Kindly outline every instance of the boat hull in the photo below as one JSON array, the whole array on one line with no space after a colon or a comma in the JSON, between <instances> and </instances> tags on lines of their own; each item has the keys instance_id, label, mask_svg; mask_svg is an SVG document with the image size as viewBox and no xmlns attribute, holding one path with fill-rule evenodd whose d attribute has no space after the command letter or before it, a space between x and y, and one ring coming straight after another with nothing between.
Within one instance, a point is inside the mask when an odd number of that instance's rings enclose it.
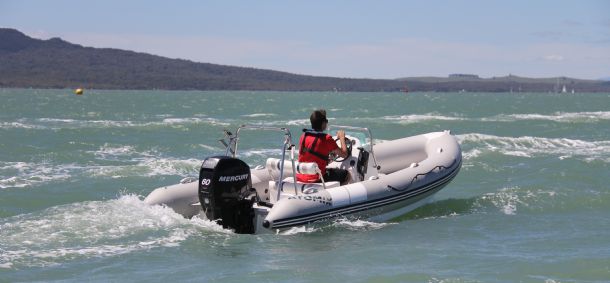
<instances>
[{"instance_id":1,"label":"boat hull","mask_svg":"<svg viewBox=\"0 0 610 283\"><path fill-rule=\"evenodd\" d=\"M330 207L307 214L299 213L303 210L296 212L292 212L295 207L306 205L305 196L288 199L278 202L277 207L267 218L269 222L268 227L258 227L258 229L277 229L282 230L297 226L307 225L317 222L322 222L336 218L344 218L363 219L371 221L380 222L386 221L397 217L407 213L427 203L432 197L435 194L447 185L458 173L461 166L461 162L456 162L449 171L441 177L432 182L410 189L405 189L402 191L389 189L383 179L379 179L378 186L374 188L370 188L370 191L375 191L386 190L388 193L377 198L370 198L365 201L360 202L356 202L350 205L334 207ZM282 217L275 218L274 212L283 210L283 206L293 208L284 214L297 216ZM314 195L311 199L315 199Z\"/></svg>"}]
</instances>

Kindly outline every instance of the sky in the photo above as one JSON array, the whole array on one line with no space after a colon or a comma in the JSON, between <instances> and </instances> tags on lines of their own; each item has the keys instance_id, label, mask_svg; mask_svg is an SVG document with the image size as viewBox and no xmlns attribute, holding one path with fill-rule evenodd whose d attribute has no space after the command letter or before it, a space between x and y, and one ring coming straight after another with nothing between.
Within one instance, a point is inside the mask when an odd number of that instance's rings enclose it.
<instances>
[{"instance_id":1,"label":"sky","mask_svg":"<svg viewBox=\"0 0 610 283\"><path fill-rule=\"evenodd\" d=\"M525 0L497 1L492 0L366 1L312 1L203 1L109 0L98 1L58 0L0 0L0 27L17 29L32 37L43 39L58 37L83 46L117 48L200 62L278 70L300 74L340 77L389 79L419 76L445 76L455 73L475 74L484 77L514 75L532 77L546 77L565 76L586 79L610 78L610 0Z\"/></svg>"}]
</instances>

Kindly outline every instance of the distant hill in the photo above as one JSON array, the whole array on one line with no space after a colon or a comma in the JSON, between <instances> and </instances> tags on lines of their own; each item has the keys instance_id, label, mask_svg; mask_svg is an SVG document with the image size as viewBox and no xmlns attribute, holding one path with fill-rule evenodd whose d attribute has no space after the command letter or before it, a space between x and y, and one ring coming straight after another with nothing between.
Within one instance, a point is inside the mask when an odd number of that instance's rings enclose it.
<instances>
[{"instance_id":1,"label":"distant hill","mask_svg":"<svg viewBox=\"0 0 610 283\"><path fill-rule=\"evenodd\" d=\"M403 83L392 80L347 79L298 75L284 72L201 63L178 59L171 59L144 53L106 48L92 48L70 43L58 38L46 40L33 39L14 29L0 29L0 87L70 88L78 86L87 88L108 89L176 89L217 90L320 90L326 91L337 89L348 91L385 91L399 90Z\"/></svg>"},{"instance_id":2,"label":"distant hill","mask_svg":"<svg viewBox=\"0 0 610 283\"><path fill-rule=\"evenodd\" d=\"M67 42L59 38L54 38L47 40L34 39L14 29L0 28L0 87L67 88L79 87L101 89L159 89L182 90L256 90L299 91L401 91L407 87L411 91L495 91L502 92L520 89L524 91L551 91L558 83L581 92L588 91L610 91L610 82L579 80L567 78L533 79L510 77L474 80L449 78L410 78L391 80L340 78L300 75L277 71L194 62L180 59L172 59L144 53L108 48L93 48Z\"/></svg>"}]
</instances>

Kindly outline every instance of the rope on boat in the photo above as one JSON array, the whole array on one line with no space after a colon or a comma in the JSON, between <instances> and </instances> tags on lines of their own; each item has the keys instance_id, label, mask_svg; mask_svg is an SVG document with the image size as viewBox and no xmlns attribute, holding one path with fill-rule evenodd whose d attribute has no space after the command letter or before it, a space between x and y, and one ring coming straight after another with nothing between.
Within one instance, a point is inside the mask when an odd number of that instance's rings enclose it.
<instances>
[{"instance_id":1,"label":"rope on boat","mask_svg":"<svg viewBox=\"0 0 610 283\"><path fill-rule=\"evenodd\" d=\"M433 172L434 170L439 169L439 173L441 171L440 169L446 170L454 166L457 161L457 159L455 159L452 164L447 167L448 166L440 165L436 166L427 172L425 173L420 173L414 176L410 182L404 189L400 189L390 185L387 185L388 188L399 192L407 190L420 176L425 176Z\"/></svg>"}]
</instances>

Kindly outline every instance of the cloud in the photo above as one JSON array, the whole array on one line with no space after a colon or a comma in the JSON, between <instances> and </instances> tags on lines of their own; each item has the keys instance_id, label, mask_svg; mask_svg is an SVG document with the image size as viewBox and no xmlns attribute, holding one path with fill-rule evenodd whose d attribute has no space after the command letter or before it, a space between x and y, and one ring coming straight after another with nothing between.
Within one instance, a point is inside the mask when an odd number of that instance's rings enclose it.
<instances>
[{"instance_id":1,"label":"cloud","mask_svg":"<svg viewBox=\"0 0 610 283\"><path fill-rule=\"evenodd\" d=\"M563 24L567 26L578 26L576 27L584 26L584 23L580 21L570 19L566 19L562 21L562 25Z\"/></svg>"},{"instance_id":2,"label":"cloud","mask_svg":"<svg viewBox=\"0 0 610 283\"><path fill-rule=\"evenodd\" d=\"M533 32L529 34L533 36L533 37L544 40L558 40L570 37L570 34L564 31L536 31L538 32Z\"/></svg>"},{"instance_id":3,"label":"cloud","mask_svg":"<svg viewBox=\"0 0 610 283\"><path fill-rule=\"evenodd\" d=\"M564 56L560 55L552 54L553 55L549 55L543 56L543 59L549 61L562 61L564 60Z\"/></svg>"},{"instance_id":4,"label":"cloud","mask_svg":"<svg viewBox=\"0 0 610 283\"><path fill-rule=\"evenodd\" d=\"M50 33L44 30L39 30L41 29L30 32L27 33L29 36L34 38L46 40L47 39L51 39L49 38L53 37Z\"/></svg>"}]
</instances>

